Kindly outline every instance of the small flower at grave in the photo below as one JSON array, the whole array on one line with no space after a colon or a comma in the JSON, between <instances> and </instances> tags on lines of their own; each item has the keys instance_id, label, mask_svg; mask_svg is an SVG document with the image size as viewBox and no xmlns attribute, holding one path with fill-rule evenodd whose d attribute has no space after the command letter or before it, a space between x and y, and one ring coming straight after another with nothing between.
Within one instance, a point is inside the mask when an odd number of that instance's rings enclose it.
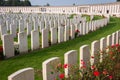
<instances>
[{"instance_id":1,"label":"small flower at grave","mask_svg":"<svg viewBox=\"0 0 120 80\"><path fill-rule=\"evenodd\" d=\"M75 31L75 37L78 37L80 32L78 29L76 30Z\"/></svg>"},{"instance_id":2,"label":"small flower at grave","mask_svg":"<svg viewBox=\"0 0 120 80\"><path fill-rule=\"evenodd\" d=\"M68 68L68 64L64 64L63 66L64 68Z\"/></svg>"},{"instance_id":3,"label":"small flower at grave","mask_svg":"<svg viewBox=\"0 0 120 80\"><path fill-rule=\"evenodd\" d=\"M114 52L110 51L109 54L112 55L113 53Z\"/></svg>"},{"instance_id":4,"label":"small flower at grave","mask_svg":"<svg viewBox=\"0 0 120 80\"><path fill-rule=\"evenodd\" d=\"M111 48L115 48L115 45L112 45Z\"/></svg>"},{"instance_id":5,"label":"small flower at grave","mask_svg":"<svg viewBox=\"0 0 120 80\"><path fill-rule=\"evenodd\" d=\"M110 80L113 79L113 76L109 75L111 76L108 76Z\"/></svg>"},{"instance_id":6,"label":"small flower at grave","mask_svg":"<svg viewBox=\"0 0 120 80\"><path fill-rule=\"evenodd\" d=\"M94 56L91 56L92 59L94 59Z\"/></svg>"},{"instance_id":7,"label":"small flower at grave","mask_svg":"<svg viewBox=\"0 0 120 80\"><path fill-rule=\"evenodd\" d=\"M3 52L3 48L4 47L0 46L0 52Z\"/></svg>"},{"instance_id":8,"label":"small flower at grave","mask_svg":"<svg viewBox=\"0 0 120 80\"><path fill-rule=\"evenodd\" d=\"M60 79L64 79L65 76L62 72L59 76Z\"/></svg>"},{"instance_id":9,"label":"small flower at grave","mask_svg":"<svg viewBox=\"0 0 120 80\"><path fill-rule=\"evenodd\" d=\"M85 65L85 62L83 61L80 62L82 63L80 64Z\"/></svg>"},{"instance_id":10,"label":"small flower at grave","mask_svg":"<svg viewBox=\"0 0 120 80\"><path fill-rule=\"evenodd\" d=\"M75 32L79 33L80 31L77 29Z\"/></svg>"},{"instance_id":11,"label":"small flower at grave","mask_svg":"<svg viewBox=\"0 0 120 80\"><path fill-rule=\"evenodd\" d=\"M96 68L95 67L93 64L91 67L92 70Z\"/></svg>"},{"instance_id":12,"label":"small flower at grave","mask_svg":"<svg viewBox=\"0 0 120 80\"><path fill-rule=\"evenodd\" d=\"M100 51L101 55L103 52L101 49Z\"/></svg>"},{"instance_id":13,"label":"small flower at grave","mask_svg":"<svg viewBox=\"0 0 120 80\"><path fill-rule=\"evenodd\" d=\"M118 49L118 52L120 52L120 49Z\"/></svg>"},{"instance_id":14,"label":"small flower at grave","mask_svg":"<svg viewBox=\"0 0 120 80\"><path fill-rule=\"evenodd\" d=\"M62 68L62 64L60 62L57 66L57 68Z\"/></svg>"},{"instance_id":15,"label":"small flower at grave","mask_svg":"<svg viewBox=\"0 0 120 80\"><path fill-rule=\"evenodd\" d=\"M104 69L102 73L105 75L109 74L108 73L106 69Z\"/></svg>"},{"instance_id":16,"label":"small flower at grave","mask_svg":"<svg viewBox=\"0 0 120 80\"><path fill-rule=\"evenodd\" d=\"M117 47L119 47L119 44L114 45Z\"/></svg>"},{"instance_id":17,"label":"small flower at grave","mask_svg":"<svg viewBox=\"0 0 120 80\"><path fill-rule=\"evenodd\" d=\"M93 72L94 76L99 76L100 74L100 72L96 71Z\"/></svg>"},{"instance_id":18,"label":"small flower at grave","mask_svg":"<svg viewBox=\"0 0 120 80\"><path fill-rule=\"evenodd\" d=\"M82 68L80 69L85 69L87 67L84 65L80 67Z\"/></svg>"}]
</instances>

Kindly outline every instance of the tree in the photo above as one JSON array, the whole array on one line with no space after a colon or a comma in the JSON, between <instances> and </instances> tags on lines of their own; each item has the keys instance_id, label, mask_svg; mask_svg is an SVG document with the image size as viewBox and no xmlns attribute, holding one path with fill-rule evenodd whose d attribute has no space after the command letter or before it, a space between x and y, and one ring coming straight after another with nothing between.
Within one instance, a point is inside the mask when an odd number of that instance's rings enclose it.
<instances>
[{"instance_id":1,"label":"tree","mask_svg":"<svg viewBox=\"0 0 120 80\"><path fill-rule=\"evenodd\" d=\"M31 4L29 0L24 0L26 1L22 1L20 2L21 6L31 6Z\"/></svg>"},{"instance_id":2,"label":"tree","mask_svg":"<svg viewBox=\"0 0 120 80\"><path fill-rule=\"evenodd\" d=\"M75 3L73 3L73 6L75 6Z\"/></svg>"},{"instance_id":3,"label":"tree","mask_svg":"<svg viewBox=\"0 0 120 80\"><path fill-rule=\"evenodd\" d=\"M46 6L50 6L49 2L48 4L47 2Z\"/></svg>"},{"instance_id":4,"label":"tree","mask_svg":"<svg viewBox=\"0 0 120 80\"><path fill-rule=\"evenodd\" d=\"M18 0L0 0L0 6L31 6L31 4L29 0L22 1Z\"/></svg>"},{"instance_id":5,"label":"tree","mask_svg":"<svg viewBox=\"0 0 120 80\"><path fill-rule=\"evenodd\" d=\"M0 0L0 6L3 6L4 2L4 0Z\"/></svg>"},{"instance_id":6,"label":"tree","mask_svg":"<svg viewBox=\"0 0 120 80\"><path fill-rule=\"evenodd\" d=\"M120 1L120 0L117 0L117 2Z\"/></svg>"},{"instance_id":7,"label":"tree","mask_svg":"<svg viewBox=\"0 0 120 80\"><path fill-rule=\"evenodd\" d=\"M25 0L24 3L25 6L31 6L31 4L29 0Z\"/></svg>"}]
</instances>

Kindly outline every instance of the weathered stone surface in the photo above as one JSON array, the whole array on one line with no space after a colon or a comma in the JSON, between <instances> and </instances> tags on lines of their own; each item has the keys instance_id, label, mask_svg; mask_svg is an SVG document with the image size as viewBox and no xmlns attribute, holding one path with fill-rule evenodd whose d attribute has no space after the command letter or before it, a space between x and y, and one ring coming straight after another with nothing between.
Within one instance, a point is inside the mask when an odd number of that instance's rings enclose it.
<instances>
[{"instance_id":1,"label":"weathered stone surface","mask_svg":"<svg viewBox=\"0 0 120 80\"><path fill-rule=\"evenodd\" d=\"M58 43L60 43L64 41L64 27L58 27Z\"/></svg>"},{"instance_id":2,"label":"weathered stone surface","mask_svg":"<svg viewBox=\"0 0 120 80\"><path fill-rule=\"evenodd\" d=\"M89 66L90 60L90 55L91 57L90 53L90 49L88 45L84 45L80 47L80 68L82 69L83 66L87 66L85 67ZM86 64L83 64L84 63Z\"/></svg>"},{"instance_id":3,"label":"weathered stone surface","mask_svg":"<svg viewBox=\"0 0 120 80\"><path fill-rule=\"evenodd\" d=\"M107 38L107 46L111 46L112 44L112 35L108 35Z\"/></svg>"},{"instance_id":4,"label":"weathered stone surface","mask_svg":"<svg viewBox=\"0 0 120 80\"><path fill-rule=\"evenodd\" d=\"M31 23L27 23L27 35L30 35L32 30L32 24Z\"/></svg>"},{"instance_id":5,"label":"weathered stone surface","mask_svg":"<svg viewBox=\"0 0 120 80\"><path fill-rule=\"evenodd\" d=\"M18 32L18 37L19 49L20 53L24 53L28 52L28 47L27 36L26 32L20 32L19 34Z\"/></svg>"},{"instance_id":6,"label":"weathered stone surface","mask_svg":"<svg viewBox=\"0 0 120 80\"><path fill-rule=\"evenodd\" d=\"M70 35L71 39L74 39L75 37L75 27L72 25L70 25L71 29L70 30Z\"/></svg>"},{"instance_id":7,"label":"weathered stone surface","mask_svg":"<svg viewBox=\"0 0 120 80\"><path fill-rule=\"evenodd\" d=\"M31 32L31 48L32 50L39 49L40 45L39 36L39 31L38 30L34 30L32 31Z\"/></svg>"},{"instance_id":8,"label":"weathered stone surface","mask_svg":"<svg viewBox=\"0 0 120 80\"><path fill-rule=\"evenodd\" d=\"M70 66L76 66L75 65L77 66L78 55L76 50L72 50L68 51L68 52L64 54L64 61L65 59L64 64L69 66L68 68L65 68L65 76L68 77L68 75L74 75L74 72L72 71Z\"/></svg>"},{"instance_id":9,"label":"weathered stone surface","mask_svg":"<svg viewBox=\"0 0 120 80\"><path fill-rule=\"evenodd\" d=\"M68 41L69 39L69 26L65 26L64 35L64 41Z\"/></svg>"},{"instance_id":10,"label":"weathered stone surface","mask_svg":"<svg viewBox=\"0 0 120 80\"><path fill-rule=\"evenodd\" d=\"M98 62L97 57L98 55L96 54L99 54L100 48L100 41L96 41L98 40L94 41L93 41L91 45L91 65L93 65L93 64Z\"/></svg>"},{"instance_id":11,"label":"weathered stone surface","mask_svg":"<svg viewBox=\"0 0 120 80\"><path fill-rule=\"evenodd\" d=\"M116 33L112 33L112 45L116 44Z\"/></svg>"},{"instance_id":12,"label":"weathered stone surface","mask_svg":"<svg viewBox=\"0 0 120 80\"><path fill-rule=\"evenodd\" d=\"M49 41L48 37L50 36L48 36L49 32L48 34L48 29L43 29L42 32L42 48L48 47L49 45Z\"/></svg>"},{"instance_id":13,"label":"weathered stone surface","mask_svg":"<svg viewBox=\"0 0 120 80\"><path fill-rule=\"evenodd\" d=\"M52 80L56 79L56 78L59 74L59 72L56 72L55 69L58 64L60 64L60 59L57 57L53 57L55 58L51 58L47 60L42 63L43 76L43 80Z\"/></svg>"},{"instance_id":14,"label":"weathered stone surface","mask_svg":"<svg viewBox=\"0 0 120 80\"><path fill-rule=\"evenodd\" d=\"M57 27L53 27L55 28L51 28L51 44L53 44L57 43Z\"/></svg>"},{"instance_id":15,"label":"weathered stone surface","mask_svg":"<svg viewBox=\"0 0 120 80\"><path fill-rule=\"evenodd\" d=\"M24 68L26 69L22 69L17 71L9 76L8 75L8 80L34 80L34 69L32 68Z\"/></svg>"},{"instance_id":16,"label":"weathered stone surface","mask_svg":"<svg viewBox=\"0 0 120 80\"><path fill-rule=\"evenodd\" d=\"M13 57L14 55L14 42L13 38L11 34L6 34L4 35L3 36L3 53L6 58Z\"/></svg>"}]
</instances>

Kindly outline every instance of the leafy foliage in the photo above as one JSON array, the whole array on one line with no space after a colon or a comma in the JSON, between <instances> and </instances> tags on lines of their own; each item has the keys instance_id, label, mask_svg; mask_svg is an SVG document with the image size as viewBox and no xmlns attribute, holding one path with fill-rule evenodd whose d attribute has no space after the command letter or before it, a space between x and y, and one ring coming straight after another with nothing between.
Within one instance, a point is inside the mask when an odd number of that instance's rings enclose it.
<instances>
[{"instance_id":1,"label":"leafy foliage","mask_svg":"<svg viewBox=\"0 0 120 80\"><path fill-rule=\"evenodd\" d=\"M0 6L31 6L31 2L28 0L23 1L17 0L6 0L8 1L4 0L0 0Z\"/></svg>"}]
</instances>

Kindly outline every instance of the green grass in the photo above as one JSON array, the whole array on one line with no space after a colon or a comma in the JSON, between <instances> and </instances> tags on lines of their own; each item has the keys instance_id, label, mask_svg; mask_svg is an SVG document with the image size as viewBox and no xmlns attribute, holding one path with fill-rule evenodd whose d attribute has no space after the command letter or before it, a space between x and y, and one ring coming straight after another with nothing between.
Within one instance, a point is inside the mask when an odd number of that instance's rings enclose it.
<instances>
[{"instance_id":1,"label":"green grass","mask_svg":"<svg viewBox=\"0 0 120 80\"><path fill-rule=\"evenodd\" d=\"M27 53L27 54L20 55L6 60L0 61L0 80L7 80L7 77L14 72L20 69L28 67L32 67L36 70L34 71L38 70L41 71L42 66L42 62L47 59L53 57L61 57L59 58L63 61L64 52L65 53L70 50L79 50L80 46L85 45L83 44L87 44L90 45L92 41L97 40L98 40L102 37L104 37L120 29L120 19L116 18L111 18L111 20L109 24L105 27L101 28L98 30L94 32L92 32L84 36L82 36L78 38L71 40L69 40L69 41L54 45L48 48L43 49ZM36 72L35 75L35 80L42 80L42 77L40 72Z\"/></svg>"},{"instance_id":2,"label":"green grass","mask_svg":"<svg viewBox=\"0 0 120 80\"><path fill-rule=\"evenodd\" d=\"M95 15L94 16L93 20L97 20L105 18L103 16ZM89 23L90 19L90 15L83 14L82 17L86 17L86 21L88 21Z\"/></svg>"},{"instance_id":3,"label":"green grass","mask_svg":"<svg viewBox=\"0 0 120 80\"><path fill-rule=\"evenodd\" d=\"M82 17L86 17L86 21L88 21L89 23L90 19L90 16L85 14L83 14Z\"/></svg>"},{"instance_id":4,"label":"green grass","mask_svg":"<svg viewBox=\"0 0 120 80\"><path fill-rule=\"evenodd\" d=\"M97 20L105 18L102 16L94 15L94 16L93 20Z\"/></svg>"}]
</instances>

